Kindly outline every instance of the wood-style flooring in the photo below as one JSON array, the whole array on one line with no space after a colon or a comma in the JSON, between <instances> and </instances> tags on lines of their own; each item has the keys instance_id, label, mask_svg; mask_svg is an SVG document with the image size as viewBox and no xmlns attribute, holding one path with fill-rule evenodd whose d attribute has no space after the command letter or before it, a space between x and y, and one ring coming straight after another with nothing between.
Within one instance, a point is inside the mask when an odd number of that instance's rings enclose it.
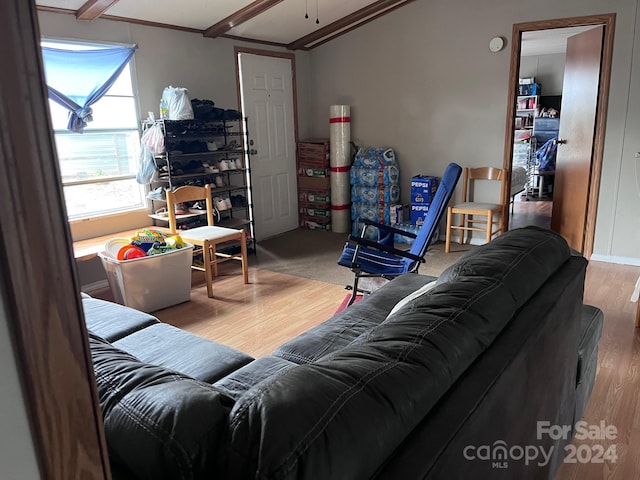
<instances>
[{"instance_id":1,"label":"wood-style flooring","mask_svg":"<svg viewBox=\"0 0 640 480\"><path fill-rule=\"evenodd\" d=\"M551 198L545 197L541 198L529 197L528 201L518 195L513 205L513 214L510 208L509 229L513 229L531 225L538 226L544 228L550 228L551 222L552 205L553 205Z\"/></svg>"},{"instance_id":2,"label":"wood-style flooring","mask_svg":"<svg viewBox=\"0 0 640 480\"><path fill-rule=\"evenodd\" d=\"M347 293L341 286L250 267L250 284L243 285L239 269L222 265L220 277L215 280L215 299L207 298L204 280L201 274L195 272L191 301L154 313L160 320L246 352L255 357L269 354L279 345L332 316ZM562 464L556 480L575 480L604 479L621 480L640 479L640 329L635 328L636 305L629 300L640 271L640 267L633 267L591 261L587 271L585 302L599 307L604 313L604 331L599 345L598 364L595 386L583 420L593 425L605 424L615 426L617 433L615 440L597 440L574 442L576 446L584 444L583 451L590 454L601 446L605 449L614 444L617 456L616 462ZM538 204L550 202L525 202L533 208Z\"/></svg>"},{"instance_id":3,"label":"wood-style flooring","mask_svg":"<svg viewBox=\"0 0 640 480\"><path fill-rule=\"evenodd\" d=\"M583 419L591 425L598 425L602 422L616 427L618 433L615 441L601 440L574 442L576 446L587 445L590 452L602 447L607 448L614 443L617 457L616 462L563 464L558 473L557 480L575 480L602 479L623 480L640 479L640 329L635 328L636 304L629 301L636 280L640 274L640 268L592 261L588 267L584 302L600 307L604 313L604 327L599 349L596 382ZM273 351L277 346L330 317L347 293L341 286L258 269L250 269L250 285L243 285L240 276L230 271L215 281L216 299L207 298L203 279L195 278L191 302L160 311L155 314L163 321L246 352L253 356L267 355Z\"/></svg>"}]
</instances>

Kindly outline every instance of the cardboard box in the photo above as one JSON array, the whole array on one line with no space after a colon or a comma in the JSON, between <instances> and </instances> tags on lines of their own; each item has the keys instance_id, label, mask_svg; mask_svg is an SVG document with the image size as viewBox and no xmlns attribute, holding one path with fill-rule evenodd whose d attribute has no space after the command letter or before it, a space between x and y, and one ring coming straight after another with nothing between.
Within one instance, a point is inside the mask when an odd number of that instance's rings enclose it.
<instances>
[{"instance_id":1,"label":"cardboard box","mask_svg":"<svg viewBox=\"0 0 640 480\"><path fill-rule=\"evenodd\" d=\"M331 222L330 218L323 218L302 216L300 218L300 227L303 228L315 230L331 230Z\"/></svg>"},{"instance_id":2,"label":"cardboard box","mask_svg":"<svg viewBox=\"0 0 640 480\"><path fill-rule=\"evenodd\" d=\"M297 147L298 161L309 160L321 160L324 165L328 165L329 160L330 148L329 139L320 138L318 139L309 139L298 142Z\"/></svg>"},{"instance_id":3,"label":"cardboard box","mask_svg":"<svg viewBox=\"0 0 640 480\"><path fill-rule=\"evenodd\" d=\"M329 177L330 173L329 169L318 168L316 167L311 167L306 165L298 167L298 175L302 177Z\"/></svg>"},{"instance_id":4,"label":"cardboard box","mask_svg":"<svg viewBox=\"0 0 640 480\"><path fill-rule=\"evenodd\" d=\"M415 205L411 204L411 224L414 225L420 226L423 224L430 206L425 204L419 205Z\"/></svg>"},{"instance_id":5,"label":"cardboard box","mask_svg":"<svg viewBox=\"0 0 640 480\"><path fill-rule=\"evenodd\" d=\"M529 84L523 84L518 86L518 93L520 96L524 96L541 95L541 88L540 84L536 83Z\"/></svg>"},{"instance_id":6,"label":"cardboard box","mask_svg":"<svg viewBox=\"0 0 640 480\"><path fill-rule=\"evenodd\" d=\"M301 203L316 204L326 204L330 202L330 192L327 190L301 190L299 193L299 200Z\"/></svg>"},{"instance_id":7,"label":"cardboard box","mask_svg":"<svg viewBox=\"0 0 640 480\"><path fill-rule=\"evenodd\" d=\"M301 206L299 209L299 213L304 216L311 217L316 217L331 218L331 211L330 207L328 208L308 206Z\"/></svg>"},{"instance_id":8,"label":"cardboard box","mask_svg":"<svg viewBox=\"0 0 640 480\"><path fill-rule=\"evenodd\" d=\"M417 175L417 176L412 177L411 184L411 205L429 205L435 195L438 186L439 178L434 176Z\"/></svg>"},{"instance_id":9,"label":"cardboard box","mask_svg":"<svg viewBox=\"0 0 640 480\"><path fill-rule=\"evenodd\" d=\"M390 210L390 224L394 225L397 224L401 224L405 221L404 214L404 206L400 204L393 204L389 206Z\"/></svg>"},{"instance_id":10,"label":"cardboard box","mask_svg":"<svg viewBox=\"0 0 640 480\"><path fill-rule=\"evenodd\" d=\"M299 190L325 190L329 191L330 189L331 182L329 177L318 177L298 176L298 184Z\"/></svg>"}]
</instances>

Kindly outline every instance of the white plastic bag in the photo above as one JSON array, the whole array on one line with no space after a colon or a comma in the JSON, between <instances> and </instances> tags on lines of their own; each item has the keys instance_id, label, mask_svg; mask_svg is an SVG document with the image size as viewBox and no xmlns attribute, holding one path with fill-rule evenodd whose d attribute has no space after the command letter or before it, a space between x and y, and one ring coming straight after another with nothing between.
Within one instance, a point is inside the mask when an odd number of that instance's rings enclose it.
<instances>
[{"instance_id":1,"label":"white plastic bag","mask_svg":"<svg viewBox=\"0 0 640 480\"><path fill-rule=\"evenodd\" d=\"M166 102L168 106L168 114L167 118L170 120L189 120L194 118L192 106L188 95L188 91L186 88L169 86L164 89L162 97Z\"/></svg>"},{"instance_id":2,"label":"white plastic bag","mask_svg":"<svg viewBox=\"0 0 640 480\"><path fill-rule=\"evenodd\" d=\"M163 153L165 148L164 141L164 137L162 129L160 125L156 123L150 127L145 130L141 138L141 143L145 145L152 154L157 155Z\"/></svg>"},{"instance_id":3,"label":"white plastic bag","mask_svg":"<svg viewBox=\"0 0 640 480\"><path fill-rule=\"evenodd\" d=\"M143 185L151 183L156 180L157 174L153 155L147 146L143 143L141 143L140 159L138 172L136 176L136 180L138 183Z\"/></svg>"},{"instance_id":4,"label":"white plastic bag","mask_svg":"<svg viewBox=\"0 0 640 480\"><path fill-rule=\"evenodd\" d=\"M164 136L160 124L156 123L145 130L141 137L140 148L139 169L135 180L140 184L148 184L155 180L157 176L156 167L154 159L154 155L158 155L164 152L165 147L164 142Z\"/></svg>"}]
</instances>

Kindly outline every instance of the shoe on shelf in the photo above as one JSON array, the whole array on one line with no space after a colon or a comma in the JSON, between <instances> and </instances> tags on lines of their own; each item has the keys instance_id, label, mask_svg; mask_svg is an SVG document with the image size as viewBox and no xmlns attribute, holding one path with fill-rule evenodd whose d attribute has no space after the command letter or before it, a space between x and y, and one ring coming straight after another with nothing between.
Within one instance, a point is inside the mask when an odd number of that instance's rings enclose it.
<instances>
[{"instance_id":1,"label":"shoe on shelf","mask_svg":"<svg viewBox=\"0 0 640 480\"><path fill-rule=\"evenodd\" d=\"M215 183L217 187L224 187L225 185L224 180L222 176L216 176L215 179Z\"/></svg>"},{"instance_id":2,"label":"shoe on shelf","mask_svg":"<svg viewBox=\"0 0 640 480\"><path fill-rule=\"evenodd\" d=\"M156 200L163 201L165 200L165 191L164 187L159 187L155 189L150 191L147 195L148 198L152 200Z\"/></svg>"},{"instance_id":3,"label":"shoe on shelf","mask_svg":"<svg viewBox=\"0 0 640 480\"><path fill-rule=\"evenodd\" d=\"M224 199L220 197L215 197L214 202L216 208L220 211L224 211L228 209L227 205Z\"/></svg>"},{"instance_id":4,"label":"shoe on shelf","mask_svg":"<svg viewBox=\"0 0 640 480\"><path fill-rule=\"evenodd\" d=\"M235 168L238 169L243 169L243 162L242 158L238 157L240 158L235 159Z\"/></svg>"},{"instance_id":5,"label":"shoe on shelf","mask_svg":"<svg viewBox=\"0 0 640 480\"><path fill-rule=\"evenodd\" d=\"M229 169L226 160L221 160L219 163L219 167L220 171L226 171Z\"/></svg>"},{"instance_id":6,"label":"shoe on shelf","mask_svg":"<svg viewBox=\"0 0 640 480\"><path fill-rule=\"evenodd\" d=\"M224 199L227 209L231 209L232 207L232 203L230 197L225 197Z\"/></svg>"}]
</instances>

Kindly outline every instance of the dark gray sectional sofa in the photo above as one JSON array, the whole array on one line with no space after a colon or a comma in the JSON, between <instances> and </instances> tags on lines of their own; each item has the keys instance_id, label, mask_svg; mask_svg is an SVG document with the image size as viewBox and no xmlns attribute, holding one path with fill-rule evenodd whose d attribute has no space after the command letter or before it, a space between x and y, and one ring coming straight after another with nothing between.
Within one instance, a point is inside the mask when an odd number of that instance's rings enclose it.
<instances>
[{"instance_id":1,"label":"dark gray sectional sofa","mask_svg":"<svg viewBox=\"0 0 640 480\"><path fill-rule=\"evenodd\" d=\"M149 479L290 479L553 478L570 438L537 438L537 422L571 426L581 418L594 382L603 315L596 307L582 305L586 259L572 253L563 239L551 231L531 227L510 231L459 260L438 278L412 274L402 275L360 302L283 345L269 356L255 359L239 351L163 324L151 315L85 296L83 301L97 383L114 478ZM547 461L510 458L485 459L476 454L478 447L530 446L551 452ZM430 282L431 289L389 314L395 304Z\"/></svg>"}]
</instances>

